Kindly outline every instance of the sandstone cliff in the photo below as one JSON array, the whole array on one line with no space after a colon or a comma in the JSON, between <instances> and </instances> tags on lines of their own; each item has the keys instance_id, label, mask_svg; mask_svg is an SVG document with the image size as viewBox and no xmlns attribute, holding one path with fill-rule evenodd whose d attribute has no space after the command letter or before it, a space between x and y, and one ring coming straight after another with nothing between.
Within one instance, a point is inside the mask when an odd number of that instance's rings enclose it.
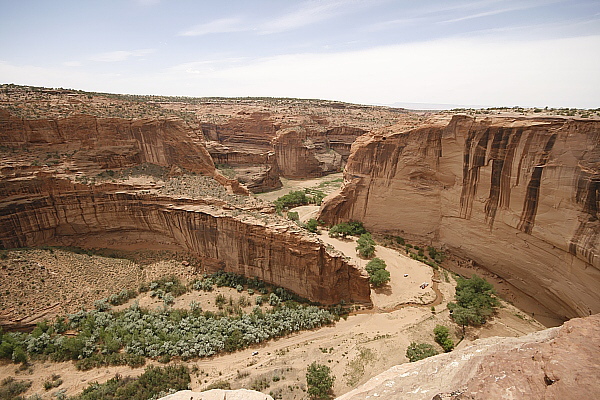
<instances>
[{"instance_id":1,"label":"sandstone cliff","mask_svg":"<svg viewBox=\"0 0 600 400\"><path fill-rule=\"evenodd\" d=\"M552 328L517 338L490 338L477 340L470 346L413 363L398 365L373 378L360 387L340 397L339 400L378 398L383 399L415 399L432 400L455 399L589 399L600 397L600 385L597 380L600 375L600 314L588 317L570 320L559 328Z\"/></svg>"},{"instance_id":2,"label":"sandstone cliff","mask_svg":"<svg viewBox=\"0 0 600 400\"><path fill-rule=\"evenodd\" d=\"M193 129L183 120L173 117L134 120L117 118L102 118L86 115L52 119L26 119L20 118L0 109L0 141L6 149L26 149L31 152L60 153L71 154L67 161L69 170L93 173L109 169L117 169L147 163L168 167L177 166L192 172L212 176L222 184L231 187L234 192L241 193L249 192L236 181L222 176L215 168L212 160L204 145L204 141L201 133Z\"/></svg>"},{"instance_id":3,"label":"sandstone cliff","mask_svg":"<svg viewBox=\"0 0 600 400\"><path fill-rule=\"evenodd\" d=\"M303 117L293 121L281 121L275 116L267 112L256 112L248 115L242 113L223 124L207 123L202 124L202 133L208 139L207 147L215 163L233 167L236 178L254 192L258 192L273 189L281 186L280 176L295 179L318 177L326 174L340 171L349 157L351 144L359 136L365 133L364 129L348 126L333 126L325 119Z\"/></svg>"},{"instance_id":4,"label":"sandstone cliff","mask_svg":"<svg viewBox=\"0 0 600 400\"><path fill-rule=\"evenodd\" d=\"M370 303L370 292L368 280L359 270L348 264L342 256L329 253L321 242L291 225L271 226L259 218L240 211L224 209L223 203L147 195L112 185L86 186L46 177L21 180L16 185L6 185L3 190L4 200L0 205L0 249L45 245L73 245L82 247L167 249L188 251L202 259L202 267L207 273L222 269L251 277L255 276L267 282L284 287L310 300L328 304L337 303L342 300Z\"/></svg>"},{"instance_id":5,"label":"sandstone cliff","mask_svg":"<svg viewBox=\"0 0 600 400\"><path fill-rule=\"evenodd\" d=\"M370 230L418 237L471 259L543 304L564 319L600 312L600 224L598 212L600 201L600 122L554 118L494 118L478 119L456 115L447 126L441 124L393 133L364 135L354 143L345 173L345 186L339 196L327 199L318 217L330 223L342 220L361 220Z\"/></svg>"}]
</instances>

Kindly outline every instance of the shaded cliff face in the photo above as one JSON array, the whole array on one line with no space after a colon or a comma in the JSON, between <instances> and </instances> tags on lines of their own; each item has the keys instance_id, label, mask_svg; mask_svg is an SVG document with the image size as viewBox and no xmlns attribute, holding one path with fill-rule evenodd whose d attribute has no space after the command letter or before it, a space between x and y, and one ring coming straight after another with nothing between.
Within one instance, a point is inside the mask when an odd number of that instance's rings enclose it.
<instances>
[{"instance_id":1,"label":"shaded cliff face","mask_svg":"<svg viewBox=\"0 0 600 400\"><path fill-rule=\"evenodd\" d=\"M293 230L288 226L267 226L260 220L246 220L205 201L179 200L168 197L153 196L118 190L110 185L91 187L48 179L34 180L28 184L28 193L14 194L0 205L0 248L30 247L46 244L88 246L120 249L132 247L189 251L203 260L202 267L211 272L222 269L251 277L255 276L267 282L287 288L308 299L327 304L337 303L342 300L370 303L369 280L340 256L330 254L317 239L305 236L299 229Z\"/></svg>"},{"instance_id":2,"label":"shaded cliff face","mask_svg":"<svg viewBox=\"0 0 600 400\"><path fill-rule=\"evenodd\" d=\"M248 193L246 189L234 180L226 178L216 171L210 155L204 146L202 134L193 129L184 121L173 117L153 119L142 119L132 120L116 118L102 118L86 115L55 119L28 120L16 117L5 111L0 109L0 142L7 148L51 153L56 152L72 154L67 161L69 170L96 173L102 170L124 168L146 163L167 167L178 166L189 171L211 176L238 193Z\"/></svg>"},{"instance_id":3,"label":"shaded cliff face","mask_svg":"<svg viewBox=\"0 0 600 400\"><path fill-rule=\"evenodd\" d=\"M330 223L348 219L362 220L369 229L389 233L413 235L445 246L455 253L470 258L543 304L564 319L600 312L600 224L598 217L600 166L600 123L596 121L571 120L552 118L496 118L480 120L456 115L448 126L436 125L392 134L363 136L354 144L345 173L346 184L339 196L327 199L321 210L320 218Z\"/></svg>"},{"instance_id":4,"label":"shaded cliff face","mask_svg":"<svg viewBox=\"0 0 600 400\"><path fill-rule=\"evenodd\" d=\"M373 378L360 387L340 397L344 400L369 398L441 400L446 399L556 399L599 398L600 388L597 381L600 371L598 360L600 356L600 315L567 321L561 328L553 328L517 338L492 338L477 340L470 346L413 363L398 365Z\"/></svg>"}]
</instances>

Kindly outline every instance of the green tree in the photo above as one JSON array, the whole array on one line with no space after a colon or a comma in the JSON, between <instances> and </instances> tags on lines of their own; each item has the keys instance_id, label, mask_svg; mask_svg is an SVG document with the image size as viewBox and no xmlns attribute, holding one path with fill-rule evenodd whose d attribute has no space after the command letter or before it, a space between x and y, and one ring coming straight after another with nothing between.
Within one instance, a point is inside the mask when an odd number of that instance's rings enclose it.
<instances>
[{"instance_id":1,"label":"green tree","mask_svg":"<svg viewBox=\"0 0 600 400\"><path fill-rule=\"evenodd\" d=\"M449 337L449 329L445 326L441 325L437 325L434 329L434 338L437 343L443 348L445 352L449 352L453 350L454 346L454 342Z\"/></svg>"},{"instance_id":2,"label":"green tree","mask_svg":"<svg viewBox=\"0 0 600 400\"><path fill-rule=\"evenodd\" d=\"M409 346L406 351L406 356L410 362L413 362L427 358L439 354L436 350L433 345L426 343L420 343L412 342Z\"/></svg>"},{"instance_id":3,"label":"green tree","mask_svg":"<svg viewBox=\"0 0 600 400\"><path fill-rule=\"evenodd\" d=\"M450 309L452 317L455 322L463 327L463 335L466 325L481 325L485 323L488 318L492 316L495 310L500 304L498 300L495 296L495 291L492 285L483 278L473 275L471 279L458 278L455 293L455 302L448 303L448 308Z\"/></svg>"},{"instance_id":4,"label":"green tree","mask_svg":"<svg viewBox=\"0 0 600 400\"><path fill-rule=\"evenodd\" d=\"M329 236L335 238L340 237L344 238L349 235L351 234L351 228L349 224L347 223L342 223L334 225L330 228L329 232Z\"/></svg>"},{"instance_id":5,"label":"green tree","mask_svg":"<svg viewBox=\"0 0 600 400\"><path fill-rule=\"evenodd\" d=\"M363 233L357 241L356 249L362 257L369 258L373 256L375 252L375 242L372 238L371 233Z\"/></svg>"},{"instance_id":6,"label":"green tree","mask_svg":"<svg viewBox=\"0 0 600 400\"><path fill-rule=\"evenodd\" d=\"M309 397L319 399L330 398L332 393L332 388L335 380L335 376L331 375L331 369L327 366L313 362L307 369L306 378Z\"/></svg>"},{"instance_id":7,"label":"green tree","mask_svg":"<svg viewBox=\"0 0 600 400\"><path fill-rule=\"evenodd\" d=\"M374 258L367 264L366 269L369 275L369 280L375 287L379 287L386 284L390 279L390 273L386 269L386 262L379 258Z\"/></svg>"},{"instance_id":8,"label":"green tree","mask_svg":"<svg viewBox=\"0 0 600 400\"><path fill-rule=\"evenodd\" d=\"M293 221L298 221L299 219L299 213L297 212L293 212L291 211L287 213L288 220L289 219Z\"/></svg>"},{"instance_id":9,"label":"green tree","mask_svg":"<svg viewBox=\"0 0 600 400\"><path fill-rule=\"evenodd\" d=\"M366 270L370 275L376 271L386 269L386 265L385 261L379 258L375 258L368 262L366 266Z\"/></svg>"},{"instance_id":10,"label":"green tree","mask_svg":"<svg viewBox=\"0 0 600 400\"><path fill-rule=\"evenodd\" d=\"M384 285L390 281L390 272L384 269L380 270L376 270L372 275L371 273L369 280L371 284L376 287L379 287Z\"/></svg>"},{"instance_id":11,"label":"green tree","mask_svg":"<svg viewBox=\"0 0 600 400\"><path fill-rule=\"evenodd\" d=\"M316 219L312 218L308 220L305 226L307 230L308 230L311 232L316 233L318 229L318 222Z\"/></svg>"}]
</instances>

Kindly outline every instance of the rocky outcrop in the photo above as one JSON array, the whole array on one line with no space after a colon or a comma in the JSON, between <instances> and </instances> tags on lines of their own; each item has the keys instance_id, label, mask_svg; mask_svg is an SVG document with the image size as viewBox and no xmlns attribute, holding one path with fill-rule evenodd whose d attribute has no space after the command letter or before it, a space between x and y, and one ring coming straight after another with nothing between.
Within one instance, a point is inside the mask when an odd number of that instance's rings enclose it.
<instances>
[{"instance_id":1,"label":"rocky outcrop","mask_svg":"<svg viewBox=\"0 0 600 400\"><path fill-rule=\"evenodd\" d=\"M7 185L3 194L7 195L0 205L0 245L1 249L47 245L71 245L85 247L124 249L141 248L183 250L192 253L202 260L202 269L208 273L221 269L252 277L257 277L267 282L284 287L310 300L327 304L337 303L343 300L370 303L369 280L341 256L330 253L318 239L306 235L294 225L273 225L260 218L227 207L223 203L155 196L126 190L112 185L85 186L59 180L33 178L28 181L21 180L19 187Z\"/></svg>"},{"instance_id":2,"label":"rocky outcrop","mask_svg":"<svg viewBox=\"0 0 600 400\"><path fill-rule=\"evenodd\" d=\"M338 398L342 400L375 398L382 399L415 399L432 400L455 399L584 399L600 397L600 386L597 378L600 374L600 314L588 317L570 320L561 327L549 329L517 338L490 338L477 340L467 347L413 363L398 365L371 379L360 387Z\"/></svg>"},{"instance_id":3,"label":"rocky outcrop","mask_svg":"<svg viewBox=\"0 0 600 400\"><path fill-rule=\"evenodd\" d=\"M195 392L188 390L180 391L170 395L161 398L158 400L274 400L271 396L258 391L243 389L233 390L214 389L202 392Z\"/></svg>"},{"instance_id":4,"label":"rocky outcrop","mask_svg":"<svg viewBox=\"0 0 600 400\"><path fill-rule=\"evenodd\" d=\"M446 127L442 124L393 133L364 135L354 143L345 174L345 185L340 195L327 199L318 217L330 223L342 220L360 220L371 230L416 237L444 247L457 254L469 258L543 304L563 319L600 312L600 224L598 212L600 201L600 122L557 118L492 118L478 119L456 115Z\"/></svg>"},{"instance_id":5,"label":"rocky outcrop","mask_svg":"<svg viewBox=\"0 0 600 400\"><path fill-rule=\"evenodd\" d=\"M148 163L166 167L177 166L191 172L212 176L222 184L231 188L235 192L248 194L247 190L236 181L222 176L215 168L210 155L204 146L202 134L194 130L183 120L173 117L134 120L117 118L103 118L87 115L81 115L67 118L30 120L16 117L4 110L0 110L0 141L5 148L24 149L49 153L53 152L71 154L69 160L69 168L75 171L95 173L109 169L118 169Z\"/></svg>"}]
</instances>

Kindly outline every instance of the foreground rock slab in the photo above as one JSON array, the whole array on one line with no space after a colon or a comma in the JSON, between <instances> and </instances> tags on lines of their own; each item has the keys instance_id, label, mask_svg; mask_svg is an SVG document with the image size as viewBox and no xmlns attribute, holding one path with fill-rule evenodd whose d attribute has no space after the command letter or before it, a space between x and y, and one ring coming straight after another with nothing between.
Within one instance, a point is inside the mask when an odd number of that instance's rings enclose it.
<instances>
[{"instance_id":1,"label":"foreground rock slab","mask_svg":"<svg viewBox=\"0 0 600 400\"><path fill-rule=\"evenodd\" d=\"M213 389L208 391L198 393L188 390L180 391L174 394L164 397L158 400L238 400L272 400L274 399L270 396L260 392L246 389L232 390Z\"/></svg>"},{"instance_id":2,"label":"foreground rock slab","mask_svg":"<svg viewBox=\"0 0 600 400\"><path fill-rule=\"evenodd\" d=\"M426 399L431 400L454 399L574 399L600 398L600 392L600 313L589 317L570 320L560 327L552 328L517 338L491 338L478 340L468 347L413 363L398 365L373 378L360 387L340 397L340 400L379 398L377 399Z\"/></svg>"}]
</instances>

